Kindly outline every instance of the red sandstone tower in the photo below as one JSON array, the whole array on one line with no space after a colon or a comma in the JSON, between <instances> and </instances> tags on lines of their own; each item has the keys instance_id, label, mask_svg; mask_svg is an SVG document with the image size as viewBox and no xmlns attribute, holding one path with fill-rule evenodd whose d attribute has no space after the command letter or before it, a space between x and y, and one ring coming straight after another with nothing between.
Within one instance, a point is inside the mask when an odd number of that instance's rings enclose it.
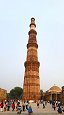
<instances>
[{"instance_id":1,"label":"red sandstone tower","mask_svg":"<svg viewBox=\"0 0 64 115\"><path fill-rule=\"evenodd\" d=\"M23 87L23 100L39 100L40 98L40 81L39 74L39 70L40 62L39 64L38 59L37 50L38 46L36 38L37 33L35 29L36 25L35 23L35 19L33 18L31 18L30 29L30 31L28 33L29 37L27 47L27 56L26 60L24 64L25 68L24 82Z\"/></svg>"}]
</instances>

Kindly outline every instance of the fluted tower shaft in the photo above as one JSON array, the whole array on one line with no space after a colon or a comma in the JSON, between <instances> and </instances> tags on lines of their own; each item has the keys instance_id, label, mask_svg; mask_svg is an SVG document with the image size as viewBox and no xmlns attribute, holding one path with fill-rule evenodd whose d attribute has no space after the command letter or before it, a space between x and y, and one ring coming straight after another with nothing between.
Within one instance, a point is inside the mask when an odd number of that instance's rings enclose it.
<instances>
[{"instance_id":1,"label":"fluted tower shaft","mask_svg":"<svg viewBox=\"0 0 64 115\"><path fill-rule=\"evenodd\" d=\"M27 55L25 63L24 62L25 70L24 80L23 89L23 99L26 100L36 100L40 99L40 82L39 73L39 69L40 63L38 61L38 57L37 50L38 46L36 37L37 33L35 29L36 28L35 19L33 18L31 18L30 29L30 31L28 33L29 37L27 47Z\"/></svg>"}]
</instances>

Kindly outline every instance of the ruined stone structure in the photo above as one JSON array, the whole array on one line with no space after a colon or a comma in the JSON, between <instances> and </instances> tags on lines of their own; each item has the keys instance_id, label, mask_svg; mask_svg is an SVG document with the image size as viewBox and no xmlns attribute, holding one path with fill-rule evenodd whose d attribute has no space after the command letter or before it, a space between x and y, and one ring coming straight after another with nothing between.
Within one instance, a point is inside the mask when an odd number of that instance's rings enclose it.
<instances>
[{"instance_id":1,"label":"ruined stone structure","mask_svg":"<svg viewBox=\"0 0 64 115\"><path fill-rule=\"evenodd\" d=\"M37 50L38 46L36 37L37 33L35 29L36 25L35 23L35 19L33 18L31 18L30 29L29 33L28 31L29 39L28 37L27 51L27 57L25 63L24 62L25 70L24 80L23 89L23 100L39 100L40 98L40 82L39 73L39 69L40 63L38 61L38 57Z\"/></svg>"},{"instance_id":2,"label":"ruined stone structure","mask_svg":"<svg viewBox=\"0 0 64 115\"><path fill-rule=\"evenodd\" d=\"M55 85L53 86L47 91L46 90L45 97L47 101L53 100L57 101L55 100L60 101L61 91L62 91L61 88Z\"/></svg>"},{"instance_id":3,"label":"ruined stone structure","mask_svg":"<svg viewBox=\"0 0 64 115\"><path fill-rule=\"evenodd\" d=\"M7 91L4 89L0 88L0 101L5 100L6 99Z\"/></svg>"},{"instance_id":4,"label":"ruined stone structure","mask_svg":"<svg viewBox=\"0 0 64 115\"><path fill-rule=\"evenodd\" d=\"M61 100L63 107L64 105L64 85L62 88L61 96Z\"/></svg>"}]
</instances>

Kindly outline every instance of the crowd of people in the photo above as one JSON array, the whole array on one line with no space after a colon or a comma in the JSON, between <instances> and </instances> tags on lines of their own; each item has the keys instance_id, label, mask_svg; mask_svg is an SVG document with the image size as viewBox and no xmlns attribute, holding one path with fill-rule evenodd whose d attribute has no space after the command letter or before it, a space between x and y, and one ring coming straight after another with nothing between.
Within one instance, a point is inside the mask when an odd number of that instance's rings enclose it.
<instances>
[{"instance_id":1,"label":"crowd of people","mask_svg":"<svg viewBox=\"0 0 64 115\"><path fill-rule=\"evenodd\" d=\"M1 112L5 111L3 112L8 111L17 111L17 113L21 113L22 111L26 111L27 110L29 114L30 115L33 111L31 106L29 102L30 101L22 101L16 100L18 101L12 100L6 100L1 102L0 103L0 110ZM47 103L51 103L50 104L54 111L57 110L59 114L60 113L64 112L64 106L61 106L61 103L57 101L53 101L53 100L48 102L46 101L40 100L42 101L37 100L39 101L36 101L36 105L38 110L40 104L42 104L42 108L45 109L47 104Z\"/></svg>"},{"instance_id":2,"label":"crowd of people","mask_svg":"<svg viewBox=\"0 0 64 115\"><path fill-rule=\"evenodd\" d=\"M7 111L11 111L9 110L15 111L19 110L17 109L21 107L22 104L22 111L28 110L28 101L27 101L20 103L19 99L18 101L12 100L6 100L1 102L0 103L0 110L1 112L5 111L3 112Z\"/></svg>"},{"instance_id":3,"label":"crowd of people","mask_svg":"<svg viewBox=\"0 0 64 115\"><path fill-rule=\"evenodd\" d=\"M60 101L56 101L52 100L53 101L47 101L49 102L45 101L41 100L41 101L43 108L44 109L46 107L47 103L50 103L52 107L54 110L55 111L56 109L58 113L60 113L64 112L64 104L63 107ZM39 108L39 104L40 102L38 100L37 102L37 108Z\"/></svg>"},{"instance_id":4,"label":"crowd of people","mask_svg":"<svg viewBox=\"0 0 64 115\"><path fill-rule=\"evenodd\" d=\"M52 104L52 107L55 111L57 108L58 113L60 113L64 112L64 105L63 107L60 101L56 101L52 100L51 102L50 100L50 104Z\"/></svg>"},{"instance_id":5,"label":"crowd of people","mask_svg":"<svg viewBox=\"0 0 64 115\"><path fill-rule=\"evenodd\" d=\"M0 102L0 110L1 112L12 111L10 110L15 111L20 114L22 111L26 111L27 110L29 114L29 115L33 112L32 109L31 104L30 106L29 101L21 101L17 100L19 101L11 100L7 100Z\"/></svg>"}]
</instances>

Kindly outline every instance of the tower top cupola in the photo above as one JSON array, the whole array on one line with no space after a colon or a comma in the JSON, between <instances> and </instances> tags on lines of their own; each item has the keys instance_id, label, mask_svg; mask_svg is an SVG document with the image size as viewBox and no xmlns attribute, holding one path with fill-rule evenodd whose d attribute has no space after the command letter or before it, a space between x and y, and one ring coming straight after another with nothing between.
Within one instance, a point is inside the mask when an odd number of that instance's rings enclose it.
<instances>
[{"instance_id":1,"label":"tower top cupola","mask_svg":"<svg viewBox=\"0 0 64 115\"><path fill-rule=\"evenodd\" d=\"M31 22L29 26L30 26L30 30L35 30L36 25L35 22L35 18L32 17L31 20Z\"/></svg>"}]
</instances>

